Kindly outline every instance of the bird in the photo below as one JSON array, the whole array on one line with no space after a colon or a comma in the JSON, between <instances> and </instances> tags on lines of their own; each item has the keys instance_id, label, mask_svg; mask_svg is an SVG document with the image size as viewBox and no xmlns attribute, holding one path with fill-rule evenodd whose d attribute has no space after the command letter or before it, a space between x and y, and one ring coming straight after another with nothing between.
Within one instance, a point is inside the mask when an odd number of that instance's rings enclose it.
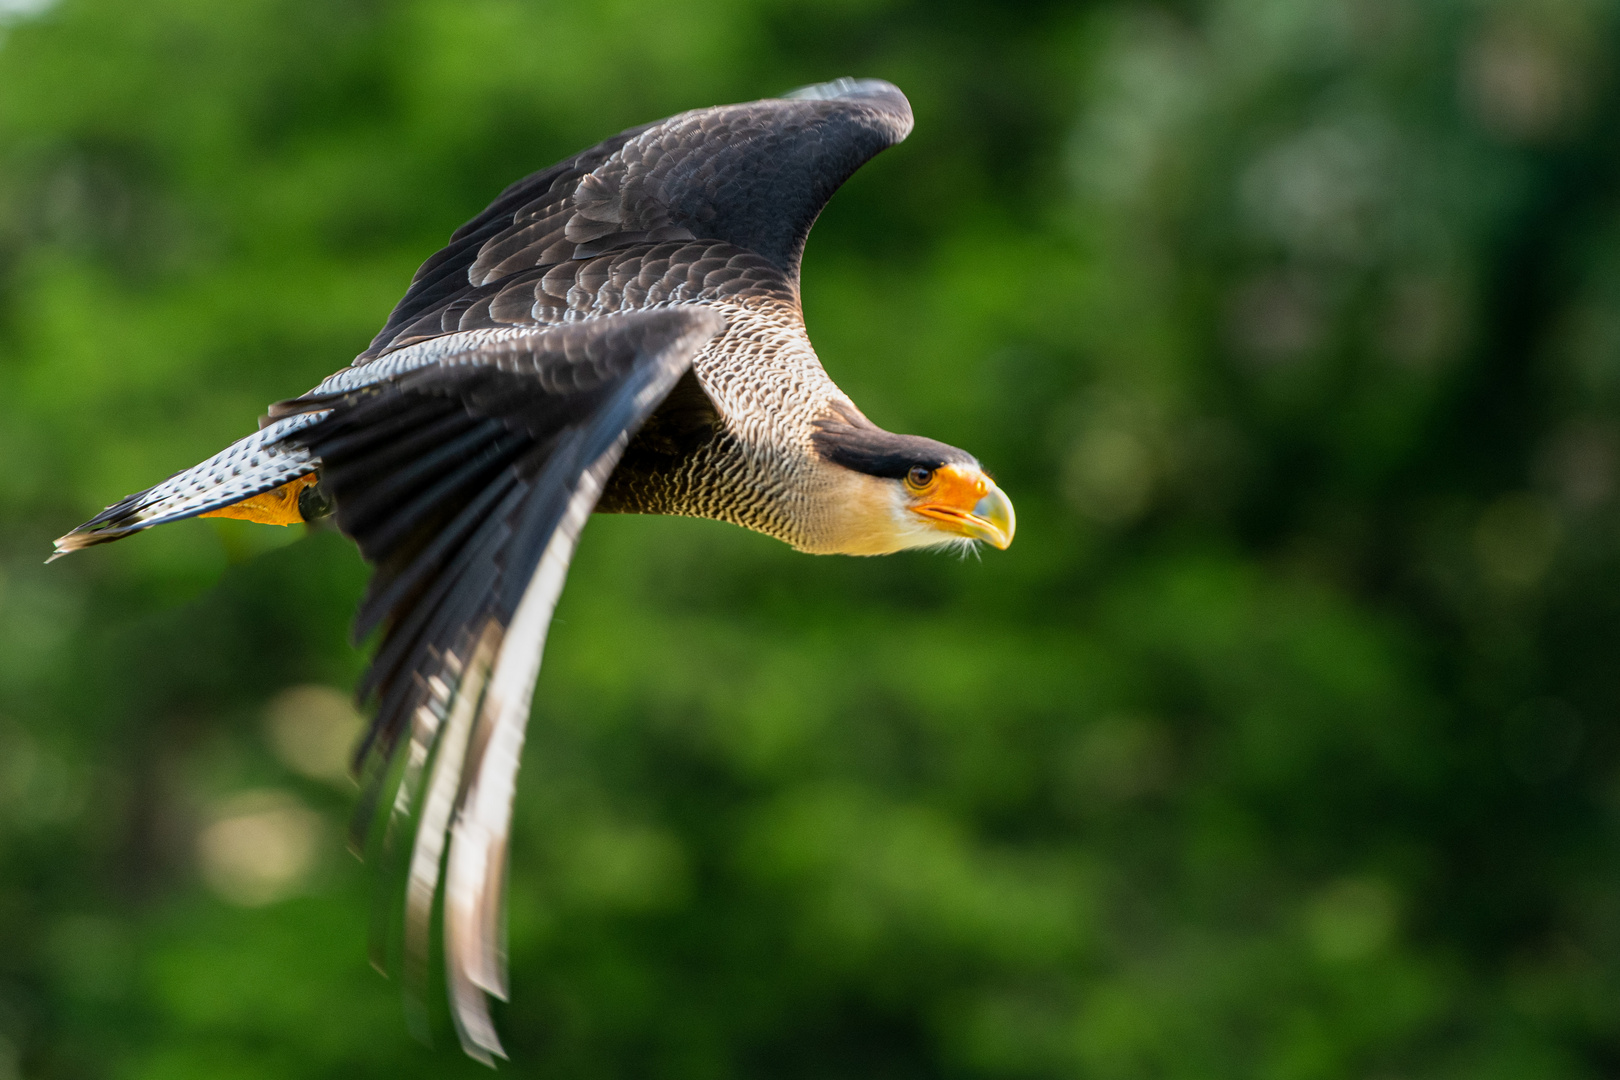
<instances>
[{"instance_id":1,"label":"bird","mask_svg":"<svg viewBox=\"0 0 1620 1080\"><path fill-rule=\"evenodd\" d=\"M825 372L805 330L798 275L808 232L830 198L864 163L910 134L914 115L903 92L883 80L842 78L753 102L696 109L628 130L510 185L423 264L367 349L308 392L270 406L258 429L202 463L117 502L56 541L52 558L186 517L225 517L278 525L327 522L353 540L373 571L352 626L356 645L382 630L356 694L373 716L353 755L361 790L355 820L363 850L413 830L404 851L403 963L423 980L439 892L449 1009L464 1050L487 1064L505 1055L489 1006L508 994L504 937L505 878L515 785L548 627L581 531L592 512L678 515L725 521L778 539L805 553L869 556L922 548L1008 547L1016 533L1013 504L971 453L932 439L886 431L867 418Z\"/></svg>"}]
</instances>

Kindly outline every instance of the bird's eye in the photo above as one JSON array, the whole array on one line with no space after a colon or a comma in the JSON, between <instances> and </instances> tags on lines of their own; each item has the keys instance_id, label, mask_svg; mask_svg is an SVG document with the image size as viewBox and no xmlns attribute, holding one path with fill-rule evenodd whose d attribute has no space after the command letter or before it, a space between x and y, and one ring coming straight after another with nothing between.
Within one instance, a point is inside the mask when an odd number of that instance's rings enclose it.
<instances>
[{"instance_id":1,"label":"bird's eye","mask_svg":"<svg viewBox=\"0 0 1620 1080\"><path fill-rule=\"evenodd\" d=\"M920 490L925 488L933 481L935 471L921 466L914 466L908 472L906 478L906 485L914 490Z\"/></svg>"}]
</instances>

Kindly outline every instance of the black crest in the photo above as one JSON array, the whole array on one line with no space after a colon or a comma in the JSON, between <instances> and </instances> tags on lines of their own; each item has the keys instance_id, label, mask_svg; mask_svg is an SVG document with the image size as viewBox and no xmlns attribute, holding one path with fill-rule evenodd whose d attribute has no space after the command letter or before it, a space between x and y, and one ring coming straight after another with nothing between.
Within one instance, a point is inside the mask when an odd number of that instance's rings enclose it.
<instances>
[{"instance_id":1,"label":"black crest","mask_svg":"<svg viewBox=\"0 0 1620 1080\"><path fill-rule=\"evenodd\" d=\"M977 460L964 451L934 440L918 436L891 433L879 428L853 409L835 405L827 416L817 421L812 440L815 449L824 459L851 470L882 478L901 479L914 467L936 469L945 464L977 465Z\"/></svg>"}]
</instances>

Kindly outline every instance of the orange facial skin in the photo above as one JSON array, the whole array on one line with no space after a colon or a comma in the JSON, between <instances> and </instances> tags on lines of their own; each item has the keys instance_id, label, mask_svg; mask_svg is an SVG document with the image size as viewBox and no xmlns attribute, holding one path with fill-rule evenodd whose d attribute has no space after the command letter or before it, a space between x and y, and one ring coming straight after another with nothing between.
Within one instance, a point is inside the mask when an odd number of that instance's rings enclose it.
<instances>
[{"instance_id":1,"label":"orange facial skin","mask_svg":"<svg viewBox=\"0 0 1620 1080\"><path fill-rule=\"evenodd\" d=\"M262 524L287 525L299 524L305 521L299 510L299 495L305 488L317 483L316 473L309 473L271 490L230 505L198 515L202 517L234 518Z\"/></svg>"},{"instance_id":2,"label":"orange facial skin","mask_svg":"<svg viewBox=\"0 0 1620 1080\"><path fill-rule=\"evenodd\" d=\"M908 509L928 520L933 527L985 542L1003 550L1010 546L1016 529L1015 514L1010 500L979 468L947 463L934 470L913 469L903 482L907 492L915 500Z\"/></svg>"}]
</instances>

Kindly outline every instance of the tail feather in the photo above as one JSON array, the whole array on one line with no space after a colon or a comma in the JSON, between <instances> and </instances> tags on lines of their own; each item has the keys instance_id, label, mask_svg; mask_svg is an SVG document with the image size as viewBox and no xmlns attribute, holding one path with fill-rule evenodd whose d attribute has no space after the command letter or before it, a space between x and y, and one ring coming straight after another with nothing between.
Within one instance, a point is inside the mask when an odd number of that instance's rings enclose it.
<instances>
[{"instance_id":1,"label":"tail feather","mask_svg":"<svg viewBox=\"0 0 1620 1080\"><path fill-rule=\"evenodd\" d=\"M286 436L319 420L326 415L325 411L291 416L272 423L194 467L181 471L155 486L122 499L82 525L55 541L55 551L48 562L72 551L121 538L152 526L193 517L248 499L308 473L320 463L306 448L281 442Z\"/></svg>"}]
</instances>

